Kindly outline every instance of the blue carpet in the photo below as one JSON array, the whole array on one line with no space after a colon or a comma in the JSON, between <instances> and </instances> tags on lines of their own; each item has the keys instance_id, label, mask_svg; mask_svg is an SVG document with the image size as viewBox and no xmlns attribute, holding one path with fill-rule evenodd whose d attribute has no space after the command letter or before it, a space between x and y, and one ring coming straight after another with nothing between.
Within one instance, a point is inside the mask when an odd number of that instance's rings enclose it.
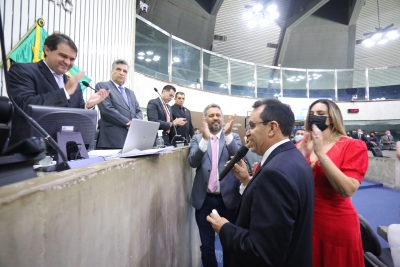
<instances>
[{"instance_id":1,"label":"blue carpet","mask_svg":"<svg viewBox=\"0 0 400 267\"><path fill-rule=\"evenodd\" d=\"M382 183L381 183L367 180L363 180L359 188L359 190L371 188L377 187L381 187L383 186Z\"/></svg>"},{"instance_id":2,"label":"blue carpet","mask_svg":"<svg viewBox=\"0 0 400 267\"><path fill-rule=\"evenodd\" d=\"M359 214L361 214L370 224L376 233L377 226L387 226L395 223L400 224L400 190L392 189L381 187L376 187L357 191L352 198L352 201ZM379 235L378 237L382 247L388 247L388 243L382 238Z\"/></svg>"}]
</instances>

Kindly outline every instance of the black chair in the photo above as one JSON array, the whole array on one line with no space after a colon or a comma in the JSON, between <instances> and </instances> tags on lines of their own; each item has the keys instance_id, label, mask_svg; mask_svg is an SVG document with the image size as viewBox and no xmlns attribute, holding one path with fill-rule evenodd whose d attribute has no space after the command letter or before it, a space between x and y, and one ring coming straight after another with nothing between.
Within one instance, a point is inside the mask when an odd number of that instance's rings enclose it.
<instances>
[{"instance_id":1,"label":"black chair","mask_svg":"<svg viewBox=\"0 0 400 267\"><path fill-rule=\"evenodd\" d=\"M359 214L360 226L362 241L363 248L364 252L365 266L368 267L394 267L393 260L392 260L390 248L383 248L382 250L380 243L376 234L369 223L363 216Z\"/></svg>"}]
</instances>

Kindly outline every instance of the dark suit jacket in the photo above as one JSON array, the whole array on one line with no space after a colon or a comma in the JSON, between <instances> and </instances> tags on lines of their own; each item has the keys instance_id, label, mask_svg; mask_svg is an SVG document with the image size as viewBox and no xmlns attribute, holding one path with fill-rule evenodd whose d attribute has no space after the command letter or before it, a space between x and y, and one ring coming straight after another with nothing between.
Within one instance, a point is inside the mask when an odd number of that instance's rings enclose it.
<instances>
[{"instance_id":1,"label":"dark suit jacket","mask_svg":"<svg viewBox=\"0 0 400 267\"><path fill-rule=\"evenodd\" d=\"M199 144L203 134L197 134L192 137L190 144L189 163L192 168L196 168L196 174L195 176L191 194L191 203L195 209L200 209L202 206L206 197L212 161L211 155L211 141L209 141L207 150L204 152L199 149ZM236 208L240 198L239 189L240 181L234 176L232 172L229 172L226 176L220 183L221 195L226 208L230 210ZM219 146L218 171L220 173L225 169L224 165L237 151L242 144L239 135L233 132L233 141L228 145L225 144L224 135L224 131L221 134Z\"/></svg>"},{"instance_id":2,"label":"dark suit jacket","mask_svg":"<svg viewBox=\"0 0 400 267\"><path fill-rule=\"evenodd\" d=\"M359 138L358 133L356 133L352 135L352 136L353 139L357 139L361 140L365 142L367 142L367 140L364 134L361 134L361 138Z\"/></svg>"},{"instance_id":3,"label":"dark suit jacket","mask_svg":"<svg viewBox=\"0 0 400 267\"><path fill-rule=\"evenodd\" d=\"M73 95L71 95L68 101L65 95L65 91L60 89L53 75L50 70L43 61L36 63L16 63L11 66L9 73L10 90L9 90L17 105L26 112L29 104L36 105L64 107L79 108L85 108L85 103L83 99L82 90L80 84ZM12 132L10 141L10 145L14 144L29 137L28 126L24 118L14 111L12 123ZM64 82L66 83L68 79L68 75L64 75Z\"/></svg>"},{"instance_id":4,"label":"dark suit jacket","mask_svg":"<svg viewBox=\"0 0 400 267\"><path fill-rule=\"evenodd\" d=\"M194 135L194 128L192 124L190 110L184 107L185 111L185 113L182 112L179 105L175 104L171 106L172 112L173 120L177 118L186 118L186 124L183 126L176 126L178 136L179 135L180 135L185 138L187 142L190 142L191 137Z\"/></svg>"},{"instance_id":5,"label":"dark suit jacket","mask_svg":"<svg viewBox=\"0 0 400 267\"><path fill-rule=\"evenodd\" d=\"M175 136L175 131L174 127L170 127L170 123L168 121L167 123L165 108L164 110L163 104L159 98L157 98L149 101L147 107L147 112L148 120L151 121L158 122L160 123L159 130L163 130L163 135L164 143L165 145L169 145L172 140L173 136ZM169 109L169 113L172 115L171 107L167 104L167 106ZM169 130L171 131L168 135L167 131ZM171 117L170 119L172 123L173 118Z\"/></svg>"},{"instance_id":6,"label":"dark suit jacket","mask_svg":"<svg viewBox=\"0 0 400 267\"><path fill-rule=\"evenodd\" d=\"M224 224L220 232L220 238L223 248L230 252L232 256L232 266L243 267L247 266L280 267L312 267L312 230L314 199L314 180L311 168L302 155L292 142L286 142L275 149L266 160L258 173L254 176L245 189L236 213L236 222Z\"/></svg>"},{"instance_id":7,"label":"dark suit jacket","mask_svg":"<svg viewBox=\"0 0 400 267\"><path fill-rule=\"evenodd\" d=\"M392 149L392 145L394 142L393 136L391 135L388 137L386 134L381 137L380 141L382 144L382 150L388 150Z\"/></svg>"},{"instance_id":8,"label":"dark suit jacket","mask_svg":"<svg viewBox=\"0 0 400 267\"><path fill-rule=\"evenodd\" d=\"M97 92L101 89L107 89L111 91L109 97L112 101L107 98L106 100L98 104L101 116L99 123L99 135L97 143L97 147L104 148L112 148L119 149L123 147L128 131L126 124L133 119L143 119L142 111L140 109L139 104L135 96L134 92L126 88L125 87L125 92L128 98L130 105L128 106L125 101L119 90L111 80L110 81L97 83L95 88Z\"/></svg>"}]
</instances>

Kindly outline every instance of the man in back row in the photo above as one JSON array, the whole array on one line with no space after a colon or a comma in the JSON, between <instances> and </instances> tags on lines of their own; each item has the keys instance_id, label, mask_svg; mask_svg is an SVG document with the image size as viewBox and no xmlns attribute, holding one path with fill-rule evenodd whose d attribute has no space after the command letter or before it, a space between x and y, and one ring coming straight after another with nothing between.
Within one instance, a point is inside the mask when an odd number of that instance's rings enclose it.
<instances>
[{"instance_id":1,"label":"man in back row","mask_svg":"<svg viewBox=\"0 0 400 267\"><path fill-rule=\"evenodd\" d=\"M176 90L174 86L170 85L166 85L163 89L160 98L156 98L149 101L147 106L147 110L148 120L160 123L159 130L164 130L162 135L165 145L170 145L173 138L176 134L175 128L178 126L184 126L186 123L186 118L172 118L172 112L171 108L168 104L174 97Z\"/></svg>"},{"instance_id":2,"label":"man in back row","mask_svg":"<svg viewBox=\"0 0 400 267\"><path fill-rule=\"evenodd\" d=\"M143 119L142 111L140 109L139 104L133 91L123 87L127 79L129 70L129 66L126 61L119 59L112 63L111 80L104 82L100 82L95 86L96 92L104 88L110 91L109 97L112 101L108 99L98 105L100 111L101 117L99 121L99 135L97 143L97 148L114 149L122 149L132 120L133 119Z\"/></svg>"},{"instance_id":3,"label":"man in back row","mask_svg":"<svg viewBox=\"0 0 400 267\"><path fill-rule=\"evenodd\" d=\"M182 92L177 92L175 95L175 104L171 106L172 113L173 119L180 118L185 118L186 120L186 124L182 126L178 126L176 127L177 131L177 134L184 138L188 142L190 142L190 138L194 135L194 128L192 124L191 115L190 110L185 107L184 106L185 98L185 94Z\"/></svg>"},{"instance_id":4,"label":"man in back row","mask_svg":"<svg viewBox=\"0 0 400 267\"><path fill-rule=\"evenodd\" d=\"M101 89L90 97L85 104L79 82L84 76L86 72L81 72L72 77L68 77L66 74L73 66L77 55L78 49L72 40L66 35L59 33L54 33L46 38L44 45L44 55L45 59L35 63L16 63L11 66L9 74L9 79L10 93L18 106L26 112L29 105L36 105L90 109L105 99L109 94L105 89ZM12 132L9 145L15 144L29 137L29 133L26 120L16 111L14 110L12 122Z\"/></svg>"}]
</instances>

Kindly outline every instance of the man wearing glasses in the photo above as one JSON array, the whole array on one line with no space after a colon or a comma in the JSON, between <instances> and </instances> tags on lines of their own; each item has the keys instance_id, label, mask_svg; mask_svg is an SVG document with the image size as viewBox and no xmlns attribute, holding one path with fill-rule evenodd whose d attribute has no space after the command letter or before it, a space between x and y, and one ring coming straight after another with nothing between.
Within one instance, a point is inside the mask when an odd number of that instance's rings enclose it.
<instances>
[{"instance_id":1,"label":"man wearing glasses","mask_svg":"<svg viewBox=\"0 0 400 267\"><path fill-rule=\"evenodd\" d=\"M249 121L246 136L249 142L248 146L254 152L263 156L260 169L250 178L243 160L236 164L232 170L235 175L242 183L242 187L245 187L234 221L229 222L227 219L211 213L207 218L216 232L220 235L222 247L230 253L232 266L312 266L312 227L314 200L314 180L312 170L302 154L289 139L294 125L294 115L288 106L275 99L266 99L255 102Z\"/></svg>"}]
</instances>

